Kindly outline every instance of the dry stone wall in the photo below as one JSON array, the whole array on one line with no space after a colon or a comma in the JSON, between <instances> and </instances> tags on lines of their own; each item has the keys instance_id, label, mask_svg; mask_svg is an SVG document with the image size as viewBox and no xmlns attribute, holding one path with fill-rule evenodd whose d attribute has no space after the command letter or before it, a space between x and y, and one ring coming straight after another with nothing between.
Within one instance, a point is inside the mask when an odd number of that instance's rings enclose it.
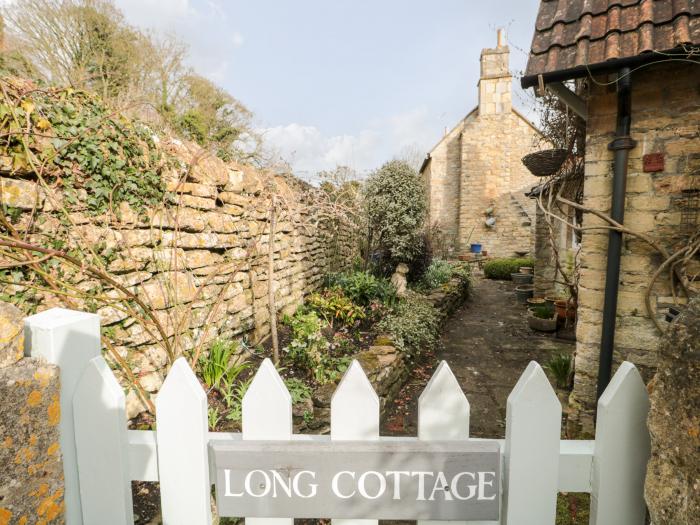
<instances>
[{"instance_id":1,"label":"dry stone wall","mask_svg":"<svg viewBox=\"0 0 700 525\"><path fill-rule=\"evenodd\" d=\"M3 206L21 212L14 225L20 233L31 229L30 240L42 246L54 246L56 232L65 231L69 238L65 244L91 248L100 253L107 273L151 308L173 347L180 353L207 346L217 338L245 338L254 343L269 334L268 271L270 196L274 193L277 205L273 284L276 306L282 314L293 311L306 294L317 288L327 272L345 267L355 254L354 227L343 222L333 223L319 214L319 191L290 176L275 175L206 156L193 146L172 139L159 145L180 164L165 174L169 201L155 209L137 210L123 202L112 216L94 218L81 211L70 212L71 227L65 228L66 217L58 210L62 203L41 188L35 180L0 177ZM34 292L25 308L35 304L39 311L57 305L96 311L101 315L105 334L116 343L116 350L148 392L157 392L163 380L168 355L153 324L136 322L134 313L121 302L105 306L103 300L77 299L47 292ZM120 295L113 289L78 271L66 278L76 290L109 299ZM143 408L133 390L127 396L130 417ZM27 291L20 287L5 286L2 292L16 299ZM31 213L36 205L39 213Z\"/></svg>"}]
</instances>

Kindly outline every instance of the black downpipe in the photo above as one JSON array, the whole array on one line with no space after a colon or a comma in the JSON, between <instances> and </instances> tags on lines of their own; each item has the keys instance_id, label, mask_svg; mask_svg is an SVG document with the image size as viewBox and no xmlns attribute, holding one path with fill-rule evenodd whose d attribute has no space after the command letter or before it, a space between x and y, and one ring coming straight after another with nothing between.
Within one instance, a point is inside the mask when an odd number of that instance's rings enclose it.
<instances>
[{"instance_id":1,"label":"black downpipe","mask_svg":"<svg viewBox=\"0 0 700 525\"><path fill-rule=\"evenodd\" d=\"M624 217L629 151L636 146L636 141L630 138L631 120L631 75L630 68L624 68L619 71L617 83L618 106L617 115L616 138L609 144L608 149L614 151L613 186L611 209L610 217L622 225ZM600 398L611 379L616 323L616 317L621 259L622 233L618 231L610 230L608 248L605 292L597 390L597 398Z\"/></svg>"}]
</instances>

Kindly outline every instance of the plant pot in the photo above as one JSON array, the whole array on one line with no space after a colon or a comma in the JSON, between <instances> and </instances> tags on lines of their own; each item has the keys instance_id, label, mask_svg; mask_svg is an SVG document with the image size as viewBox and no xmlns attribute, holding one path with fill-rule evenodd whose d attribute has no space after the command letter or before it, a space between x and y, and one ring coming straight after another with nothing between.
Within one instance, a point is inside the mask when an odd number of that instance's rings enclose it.
<instances>
[{"instance_id":1,"label":"plant pot","mask_svg":"<svg viewBox=\"0 0 700 525\"><path fill-rule=\"evenodd\" d=\"M528 298L527 303L531 306L538 306L546 304L546 300L544 298L538 297L534 297L529 299Z\"/></svg>"},{"instance_id":2,"label":"plant pot","mask_svg":"<svg viewBox=\"0 0 700 525\"><path fill-rule=\"evenodd\" d=\"M483 257L486 257L488 254L489 253L485 250L481 250L483 251L481 253Z\"/></svg>"},{"instance_id":3,"label":"plant pot","mask_svg":"<svg viewBox=\"0 0 700 525\"><path fill-rule=\"evenodd\" d=\"M545 302L551 306L554 307L555 303L563 298L558 297L554 297L546 296L545 298Z\"/></svg>"},{"instance_id":4,"label":"plant pot","mask_svg":"<svg viewBox=\"0 0 700 525\"><path fill-rule=\"evenodd\" d=\"M517 285L524 285L531 284L533 280L533 274L512 273L511 276L512 281Z\"/></svg>"},{"instance_id":5,"label":"plant pot","mask_svg":"<svg viewBox=\"0 0 700 525\"><path fill-rule=\"evenodd\" d=\"M527 300L533 297L534 291L534 287L531 285L524 285L520 286L516 286L515 291L516 297L519 302L523 304L527 304Z\"/></svg>"},{"instance_id":6,"label":"plant pot","mask_svg":"<svg viewBox=\"0 0 700 525\"><path fill-rule=\"evenodd\" d=\"M532 274L533 272L533 268L531 267L521 267L520 266L519 271L521 274Z\"/></svg>"},{"instance_id":7,"label":"plant pot","mask_svg":"<svg viewBox=\"0 0 700 525\"><path fill-rule=\"evenodd\" d=\"M471 243L470 246L470 252L473 253L481 253L482 245L479 243Z\"/></svg>"},{"instance_id":8,"label":"plant pot","mask_svg":"<svg viewBox=\"0 0 700 525\"><path fill-rule=\"evenodd\" d=\"M547 332L552 332L556 331L557 325L557 320L556 316L550 319L544 319L533 316L531 313L528 317L528 324L531 329L536 331Z\"/></svg>"},{"instance_id":9,"label":"plant pot","mask_svg":"<svg viewBox=\"0 0 700 525\"><path fill-rule=\"evenodd\" d=\"M564 299L556 300L554 304L556 310L557 316L564 319L574 320L576 317L577 303Z\"/></svg>"},{"instance_id":10,"label":"plant pot","mask_svg":"<svg viewBox=\"0 0 700 525\"><path fill-rule=\"evenodd\" d=\"M543 177L553 175L560 169L567 157L568 153L567 149L549 149L541 151L535 152L527 155L522 158L522 162L533 175Z\"/></svg>"}]
</instances>

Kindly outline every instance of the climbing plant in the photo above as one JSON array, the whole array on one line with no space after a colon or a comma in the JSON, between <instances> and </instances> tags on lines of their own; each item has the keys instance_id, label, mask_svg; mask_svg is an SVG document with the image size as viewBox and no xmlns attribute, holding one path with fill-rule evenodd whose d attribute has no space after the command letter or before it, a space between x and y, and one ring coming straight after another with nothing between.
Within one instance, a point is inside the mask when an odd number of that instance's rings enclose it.
<instances>
[{"instance_id":1,"label":"climbing plant","mask_svg":"<svg viewBox=\"0 0 700 525\"><path fill-rule=\"evenodd\" d=\"M168 160L154 145L154 135L144 124L126 118L108 109L96 96L69 88L39 88L30 82L13 79L1 79L2 99L0 103L0 154L10 161L12 171L18 175L31 173L42 178L45 183L61 190L68 205L83 208L90 214L99 215L125 201L138 210L163 201L164 185L161 172Z\"/></svg>"}]
</instances>

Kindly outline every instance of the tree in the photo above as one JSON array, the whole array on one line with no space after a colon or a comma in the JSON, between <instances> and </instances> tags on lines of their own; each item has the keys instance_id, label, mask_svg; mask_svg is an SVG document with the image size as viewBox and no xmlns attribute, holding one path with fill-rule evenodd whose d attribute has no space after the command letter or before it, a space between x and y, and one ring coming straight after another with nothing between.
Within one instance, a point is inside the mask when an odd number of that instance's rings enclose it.
<instances>
[{"instance_id":1,"label":"tree","mask_svg":"<svg viewBox=\"0 0 700 525\"><path fill-rule=\"evenodd\" d=\"M23 52L45 78L55 84L67 85L96 92L109 101L121 96L125 98L137 91L141 93L151 78L155 54L150 40L143 34L125 22L122 13L108 0L18 0L5 7L3 11L8 27L18 40Z\"/></svg>"},{"instance_id":2,"label":"tree","mask_svg":"<svg viewBox=\"0 0 700 525\"><path fill-rule=\"evenodd\" d=\"M214 146L217 150L217 155L225 160L239 157L238 147L241 141L245 141L254 136L252 128L252 114L241 102L206 78L195 74L189 74L183 78L183 91L177 106L179 111L174 117L174 123L177 128L190 139L203 146Z\"/></svg>"},{"instance_id":3,"label":"tree","mask_svg":"<svg viewBox=\"0 0 700 525\"><path fill-rule=\"evenodd\" d=\"M400 262L410 263L423 254L424 247L422 232L427 210L426 198L424 184L415 170L406 161L392 160L370 175L365 187L364 191L368 220L368 235L369 255L393 265Z\"/></svg>"}]
</instances>

